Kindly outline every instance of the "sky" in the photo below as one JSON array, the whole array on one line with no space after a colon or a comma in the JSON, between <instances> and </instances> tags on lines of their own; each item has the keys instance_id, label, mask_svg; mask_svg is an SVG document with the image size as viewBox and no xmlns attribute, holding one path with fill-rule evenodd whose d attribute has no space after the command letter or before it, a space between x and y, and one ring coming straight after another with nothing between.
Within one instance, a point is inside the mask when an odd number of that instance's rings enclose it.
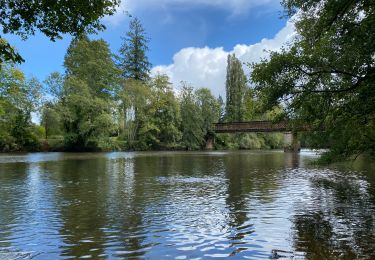
<instances>
[{"instance_id":1,"label":"sky","mask_svg":"<svg viewBox=\"0 0 375 260\"><path fill-rule=\"evenodd\" d=\"M127 32L130 18L127 13L139 18L143 24L150 40L148 57L153 65L152 72L153 76L159 73L167 74L177 90L182 80L196 87L209 87L215 96L225 95L225 79L227 55L233 52L244 63L244 70L249 74L249 68L245 64L258 61L262 58L267 57L267 50L279 50L283 44L292 40L295 34L293 23L282 17L282 8L277 0L123 0L115 16L103 18L103 22L106 26L107 30L91 36L92 39L102 38L108 42L112 51L116 54L122 42L121 37ZM68 35L61 40L52 42L42 34L38 33L24 41L13 35L4 35L17 48L26 61L20 67L28 77L34 76L43 81L49 73L55 71L64 72L63 64L64 56L71 39Z\"/></svg>"}]
</instances>

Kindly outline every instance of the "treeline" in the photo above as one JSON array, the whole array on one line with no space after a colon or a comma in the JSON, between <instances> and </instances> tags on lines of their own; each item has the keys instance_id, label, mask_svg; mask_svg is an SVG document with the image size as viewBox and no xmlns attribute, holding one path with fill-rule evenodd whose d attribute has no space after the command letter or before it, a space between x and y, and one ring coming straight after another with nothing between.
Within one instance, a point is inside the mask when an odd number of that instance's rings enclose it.
<instances>
[{"instance_id":1,"label":"treeline","mask_svg":"<svg viewBox=\"0 0 375 260\"><path fill-rule=\"evenodd\" d=\"M67 51L64 61L65 74L53 72L41 83L36 79L26 80L22 72L11 64L3 64L1 69L0 116L0 151L42 150L72 150L76 151L97 150L107 151L112 150L201 149L205 147L207 140L214 136L213 124L220 121L240 121L256 119L271 119L279 112L277 108L267 114L257 113L258 103L242 69L242 65L234 55L228 56L228 65L226 87L226 103L221 97L215 98L209 89L205 88L196 89L183 81L180 86L172 86L167 75L150 76L151 65L147 58L148 42L145 31L138 19L133 19L130 24L130 30L123 39L123 43L117 55L112 54L107 43L103 40L91 40L85 34L73 39ZM238 135L216 135L216 149L245 149L278 148L282 146L282 136L278 134L242 134ZM33 123L32 116L39 117L40 125Z\"/></svg>"}]
</instances>

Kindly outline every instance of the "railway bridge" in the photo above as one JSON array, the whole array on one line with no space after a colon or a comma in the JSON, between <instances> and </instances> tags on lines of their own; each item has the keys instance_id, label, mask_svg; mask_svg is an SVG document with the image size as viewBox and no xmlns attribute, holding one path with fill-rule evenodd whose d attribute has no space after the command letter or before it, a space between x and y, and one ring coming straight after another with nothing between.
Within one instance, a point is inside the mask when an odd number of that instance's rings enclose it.
<instances>
[{"instance_id":1,"label":"railway bridge","mask_svg":"<svg viewBox=\"0 0 375 260\"><path fill-rule=\"evenodd\" d=\"M274 122L270 121L251 121L247 122L238 122L218 123L214 124L214 133L244 133L253 132L257 133L262 132L284 132L284 151L287 152L296 152L296 153L300 151L300 142L298 141L297 132L295 129L292 129L287 121ZM305 130L305 128L301 129L299 131Z\"/></svg>"}]
</instances>

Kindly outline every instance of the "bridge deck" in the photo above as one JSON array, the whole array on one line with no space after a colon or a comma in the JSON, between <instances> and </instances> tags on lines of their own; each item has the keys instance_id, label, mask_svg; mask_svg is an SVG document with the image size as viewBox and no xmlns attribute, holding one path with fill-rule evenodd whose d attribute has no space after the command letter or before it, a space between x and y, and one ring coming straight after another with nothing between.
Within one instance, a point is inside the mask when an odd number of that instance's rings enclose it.
<instances>
[{"instance_id":1,"label":"bridge deck","mask_svg":"<svg viewBox=\"0 0 375 260\"><path fill-rule=\"evenodd\" d=\"M239 122L223 123L219 123L215 124L214 131L217 133L224 133L245 132L284 132L290 130L287 121L283 121L276 123L271 122L273 121L253 121L249 122Z\"/></svg>"}]
</instances>

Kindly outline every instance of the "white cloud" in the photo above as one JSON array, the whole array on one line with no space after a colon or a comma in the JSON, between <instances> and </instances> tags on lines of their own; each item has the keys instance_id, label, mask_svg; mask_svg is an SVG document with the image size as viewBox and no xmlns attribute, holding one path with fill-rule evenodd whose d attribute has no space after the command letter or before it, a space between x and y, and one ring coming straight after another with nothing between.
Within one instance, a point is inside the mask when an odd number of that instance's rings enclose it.
<instances>
[{"instance_id":1,"label":"white cloud","mask_svg":"<svg viewBox=\"0 0 375 260\"><path fill-rule=\"evenodd\" d=\"M265 6L273 8L276 7L276 8L280 6L280 0L122 0L116 14L112 16L106 18L106 20L115 25L119 24L126 16L127 12L131 13L135 13L138 11L148 10L159 11L163 11L164 13L168 13L168 10L175 8L184 8L184 9L197 7L208 8L215 8L223 10L227 10L230 15L233 16L244 14L253 8L258 7Z\"/></svg>"},{"instance_id":2,"label":"white cloud","mask_svg":"<svg viewBox=\"0 0 375 260\"><path fill-rule=\"evenodd\" d=\"M157 66L152 69L152 74L167 74L170 78L174 86L179 86L181 81L185 81L192 84L195 87L207 87L211 89L214 95L225 95L225 80L227 61L227 55L233 53L244 63L258 62L262 58L267 57L269 51L278 51L286 43L292 40L296 34L294 24L288 21L285 27L278 32L273 39L264 39L257 43L251 45L239 44L235 46L230 52L225 51L222 47L213 49L208 47L202 48L193 48L195 47L184 48L174 55L172 64L168 65L161 65ZM247 67L244 65L245 71L249 72Z\"/></svg>"}]
</instances>

